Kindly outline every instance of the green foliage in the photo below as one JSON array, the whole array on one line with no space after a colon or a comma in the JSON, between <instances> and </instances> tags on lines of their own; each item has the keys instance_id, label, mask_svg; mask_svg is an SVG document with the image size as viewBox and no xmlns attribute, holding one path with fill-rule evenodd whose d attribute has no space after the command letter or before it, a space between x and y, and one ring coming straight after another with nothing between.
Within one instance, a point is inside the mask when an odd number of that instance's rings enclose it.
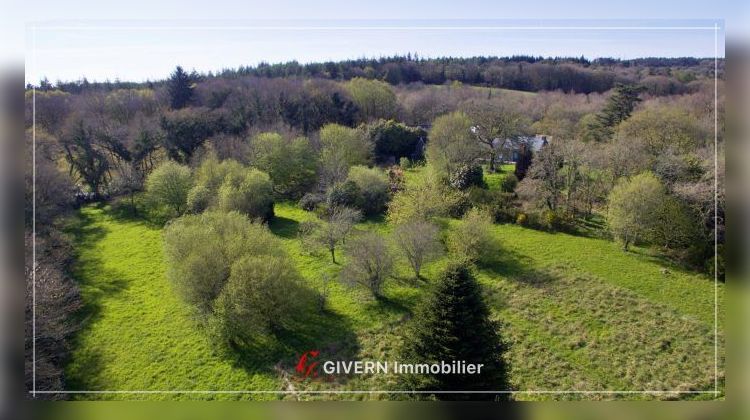
<instances>
[{"instance_id":1,"label":"green foliage","mask_svg":"<svg viewBox=\"0 0 750 420\"><path fill-rule=\"evenodd\" d=\"M422 129L411 127L393 120L382 120L382 119L366 126L366 132L370 141L374 146L374 154L375 160L379 163L400 162L401 159L423 160L422 139L426 137L426 133Z\"/></svg>"},{"instance_id":2,"label":"green foliage","mask_svg":"<svg viewBox=\"0 0 750 420\"><path fill-rule=\"evenodd\" d=\"M186 208L188 193L192 185L191 170L187 167L171 161L166 161L151 172L146 180L146 192L150 202L156 207L166 207L172 210L174 214L181 215Z\"/></svg>"},{"instance_id":3,"label":"green foliage","mask_svg":"<svg viewBox=\"0 0 750 420\"><path fill-rule=\"evenodd\" d=\"M636 243L640 240L648 242L654 240L659 224L667 221L659 219L658 215L662 213L667 197L666 190L657 178L651 172L646 172L629 179L621 180L609 194L608 203L607 222L615 238L621 241L626 251L630 244Z\"/></svg>"},{"instance_id":4,"label":"green foliage","mask_svg":"<svg viewBox=\"0 0 750 420\"><path fill-rule=\"evenodd\" d=\"M465 199L462 193L448 187L437 179L428 168L419 178L407 183L405 188L395 193L388 207L388 219L391 223L400 224L412 220L428 220L436 217L447 216L465 205Z\"/></svg>"},{"instance_id":5,"label":"green foliage","mask_svg":"<svg viewBox=\"0 0 750 420\"><path fill-rule=\"evenodd\" d=\"M510 390L508 367L503 357L506 347L498 333L499 325L490 319L490 312L483 298L479 284L466 266L457 262L452 262L441 272L431 293L419 307L410 324L401 352L403 360L414 363L435 363L457 361L483 365L479 374L442 374L404 375L400 380L400 388L420 391L437 390L451 391L470 390ZM433 398L446 399L507 399L507 394L434 394Z\"/></svg>"},{"instance_id":6,"label":"green foliage","mask_svg":"<svg viewBox=\"0 0 750 420\"><path fill-rule=\"evenodd\" d=\"M273 186L269 176L265 173L253 168L246 169L240 174L229 173L219 189L218 194L217 207L224 211L238 211L251 217L264 220L268 220L273 217L274 211Z\"/></svg>"},{"instance_id":7,"label":"green foliage","mask_svg":"<svg viewBox=\"0 0 750 420\"><path fill-rule=\"evenodd\" d=\"M453 112L453 113L441 116L435 119L429 133L429 139L426 152L427 158L438 174L447 179L457 168L463 165L472 166L483 152L471 132L472 123L468 116L462 112Z\"/></svg>"},{"instance_id":8,"label":"green foliage","mask_svg":"<svg viewBox=\"0 0 750 420\"><path fill-rule=\"evenodd\" d=\"M189 104L193 96L193 88L194 86L190 76L185 72L181 66L177 66L175 70L171 75L166 87L170 97L170 104L173 109L179 109L184 107Z\"/></svg>"},{"instance_id":9,"label":"green foliage","mask_svg":"<svg viewBox=\"0 0 750 420\"><path fill-rule=\"evenodd\" d=\"M270 332L279 332L284 328L289 328L294 317L304 306L304 297L301 286L301 277L287 256L282 253L281 255L244 255L232 264L229 276L215 304L215 315L219 325L220 334L228 340L240 340L244 342L250 342L260 334L266 334Z\"/></svg>"},{"instance_id":10,"label":"green foliage","mask_svg":"<svg viewBox=\"0 0 750 420\"><path fill-rule=\"evenodd\" d=\"M328 189L326 202L329 208L343 207L360 208L362 205L362 197L360 188L354 181L348 180L342 183L335 184Z\"/></svg>"},{"instance_id":11,"label":"green foliage","mask_svg":"<svg viewBox=\"0 0 750 420\"><path fill-rule=\"evenodd\" d=\"M286 311L299 300L299 275L290 263L279 242L264 226L250 222L248 218L236 212L207 212L200 215L188 215L176 220L167 226L164 233L164 246L168 277L183 300L194 308L211 325L215 326L223 338L230 342L237 339L248 341L259 334L273 332L283 325L294 311Z\"/></svg>"},{"instance_id":12,"label":"green foliage","mask_svg":"<svg viewBox=\"0 0 750 420\"><path fill-rule=\"evenodd\" d=\"M198 148L209 138L222 130L223 120L220 113L204 108L194 108L190 107L167 112L161 117L161 127L165 134L162 140L163 145L170 158L183 163L188 163Z\"/></svg>"},{"instance_id":13,"label":"green foliage","mask_svg":"<svg viewBox=\"0 0 750 420\"><path fill-rule=\"evenodd\" d=\"M514 191L519 181L515 174L507 174L502 180L500 186L502 192L511 193Z\"/></svg>"},{"instance_id":14,"label":"green foliage","mask_svg":"<svg viewBox=\"0 0 750 420\"><path fill-rule=\"evenodd\" d=\"M637 103L641 101L639 94L643 91L642 87L633 85L617 84L612 95L608 100L603 110L596 114L596 119L591 121L588 129L594 139L598 141L604 141L610 139L616 126L629 118Z\"/></svg>"},{"instance_id":15,"label":"green foliage","mask_svg":"<svg viewBox=\"0 0 750 420\"><path fill-rule=\"evenodd\" d=\"M514 194L496 190L489 190L477 187L473 187L468 190L468 199L472 206L482 209L490 214L495 222L513 222L516 218L517 206Z\"/></svg>"},{"instance_id":16,"label":"green foliage","mask_svg":"<svg viewBox=\"0 0 750 420\"><path fill-rule=\"evenodd\" d=\"M370 80L360 77L356 77L346 83L346 88L359 110L362 119L366 121L372 120L380 118L387 119L394 116L397 108L396 96L389 85L384 82L376 80Z\"/></svg>"},{"instance_id":17,"label":"green foliage","mask_svg":"<svg viewBox=\"0 0 750 420\"><path fill-rule=\"evenodd\" d=\"M368 168L364 166L354 166L350 170L346 183L353 182L360 197L350 204L361 209L364 215L369 216L383 213L390 198L390 185L388 177L383 171L378 168Z\"/></svg>"},{"instance_id":18,"label":"green foliage","mask_svg":"<svg viewBox=\"0 0 750 420\"><path fill-rule=\"evenodd\" d=\"M324 179L328 185L343 181L346 177L351 166L367 164L372 150L372 145L360 130L347 127L335 124L329 124L321 128L320 132L321 154L320 158Z\"/></svg>"},{"instance_id":19,"label":"green foliage","mask_svg":"<svg viewBox=\"0 0 750 420\"><path fill-rule=\"evenodd\" d=\"M301 137L288 141L276 133L262 133L252 138L252 165L269 174L276 192L284 198L297 199L310 190L317 183L317 168L318 164L316 154L307 138Z\"/></svg>"},{"instance_id":20,"label":"green foliage","mask_svg":"<svg viewBox=\"0 0 750 420\"><path fill-rule=\"evenodd\" d=\"M192 212L197 213L213 208L228 211L236 210L254 218L267 220L273 217L274 200L273 195L273 185L268 175L254 168L248 168L233 160L226 160L219 162L214 155L208 155L196 170L195 179L195 184L188 194L188 206Z\"/></svg>"},{"instance_id":21,"label":"green foliage","mask_svg":"<svg viewBox=\"0 0 750 420\"><path fill-rule=\"evenodd\" d=\"M464 165L462 164L455 169L449 176L448 182L451 187L460 190L465 190L474 186L482 188L486 188L486 184L484 180L484 175L482 167L479 165Z\"/></svg>"},{"instance_id":22,"label":"green foliage","mask_svg":"<svg viewBox=\"0 0 750 420\"><path fill-rule=\"evenodd\" d=\"M652 106L635 112L632 116L618 127L618 135L630 143L635 142L642 142L648 153L654 156L659 156L671 148L679 153L688 153L708 143L709 134L699 121L684 111L674 106Z\"/></svg>"},{"instance_id":23,"label":"green foliage","mask_svg":"<svg viewBox=\"0 0 750 420\"><path fill-rule=\"evenodd\" d=\"M471 208L463 218L461 223L447 234L447 246L450 252L458 259L465 260L471 262L484 262L499 252L498 245L496 240L491 233L493 220L491 215L486 211L474 208Z\"/></svg>"}]
</instances>

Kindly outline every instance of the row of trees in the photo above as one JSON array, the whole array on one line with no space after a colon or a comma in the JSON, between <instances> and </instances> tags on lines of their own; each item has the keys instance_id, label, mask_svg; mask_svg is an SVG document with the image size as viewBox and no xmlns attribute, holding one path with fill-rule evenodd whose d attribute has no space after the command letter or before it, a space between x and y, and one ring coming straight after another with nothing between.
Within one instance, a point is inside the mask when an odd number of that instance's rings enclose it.
<instances>
[{"instance_id":1,"label":"row of trees","mask_svg":"<svg viewBox=\"0 0 750 420\"><path fill-rule=\"evenodd\" d=\"M224 70L215 75L211 73L203 75L181 71L181 77L186 80L191 79L236 78L250 75L265 78L320 78L338 80L350 80L358 77L383 80L393 85L417 82L440 84L451 81L513 89L536 91L561 89L566 92L572 91L585 93L608 91L616 81L641 82L653 87L653 93L674 94L683 93L690 88L686 85L698 78L710 76L713 65L713 59L679 58L658 58L627 60L602 58L593 60L569 57L548 58L529 56L497 57L462 57L421 58L408 54L404 56L382 57L378 59L361 59L333 62L301 64L295 61L273 64L262 63L254 67L250 66ZM122 82L91 83L84 79L77 82L57 82L56 87L66 92L79 93L87 91L160 86L163 82L149 82L141 84ZM41 91L52 90L55 86L45 79L38 86ZM720 60L721 70L724 63Z\"/></svg>"}]
</instances>

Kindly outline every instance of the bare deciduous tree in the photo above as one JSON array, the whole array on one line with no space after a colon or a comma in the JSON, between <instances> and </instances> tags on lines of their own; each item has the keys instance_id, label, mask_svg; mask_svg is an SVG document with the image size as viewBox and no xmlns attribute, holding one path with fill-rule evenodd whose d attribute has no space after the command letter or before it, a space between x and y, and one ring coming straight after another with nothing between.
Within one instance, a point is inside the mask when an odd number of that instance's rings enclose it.
<instances>
[{"instance_id":1,"label":"bare deciduous tree","mask_svg":"<svg viewBox=\"0 0 750 420\"><path fill-rule=\"evenodd\" d=\"M347 262L341 274L342 278L351 283L359 284L368 288L375 297L381 297L382 287L385 280L391 273L393 268L393 259L386 242L381 236L373 232L365 232L353 238L347 245Z\"/></svg>"},{"instance_id":2,"label":"bare deciduous tree","mask_svg":"<svg viewBox=\"0 0 750 420\"><path fill-rule=\"evenodd\" d=\"M439 228L433 224L426 221L418 220L414 220L395 227L394 236L397 244L407 259L414 272L416 279L420 279L420 272L423 264L429 261L435 257L442 251L442 247L438 239Z\"/></svg>"}]
</instances>

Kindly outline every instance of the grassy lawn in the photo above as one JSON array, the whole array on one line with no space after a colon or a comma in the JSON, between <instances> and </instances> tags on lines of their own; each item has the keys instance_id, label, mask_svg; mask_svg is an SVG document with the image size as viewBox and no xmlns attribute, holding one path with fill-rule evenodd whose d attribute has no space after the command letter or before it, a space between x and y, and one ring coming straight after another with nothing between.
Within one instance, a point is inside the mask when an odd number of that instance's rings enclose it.
<instances>
[{"instance_id":1,"label":"grassy lawn","mask_svg":"<svg viewBox=\"0 0 750 420\"><path fill-rule=\"evenodd\" d=\"M330 279L326 310L307 313L305 325L275 341L237 355L218 355L206 336L174 294L165 277L160 229L141 220L120 217L109 207L84 207L73 230L77 238L78 260L75 271L86 304L85 325L75 341L72 361L68 366L69 390L213 390L384 389L394 379L386 376L339 377L333 382L298 382L291 375L296 358L303 350L318 349L328 358L394 360L405 320L429 287L429 280L416 283L402 260L385 288L385 299L376 302L363 290L337 282L336 276L347 257L339 250L338 264L331 263L328 253L304 249L296 236L299 222L314 216L289 203L279 203L270 228L282 240L310 288L321 291L326 278ZM713 352L714 283L708 277L672 266L643 248L624 253L616 244L606 240L537 231L514 225L496 225L493 231L501 247L494 260L476 270L494 314L502 323L502 335L510 342L511 383L519 390L713 390L714 371ZM241 394L188 394L179 398L380 398L374 394L319 395ZM643 395L564 395L540 395L544 398L650 398ZM358 227L387 234L391 229L382 218L361 222ZM443 258L426 266L424 274L431 280L447 260ZM724 286L718 285L719 306L724 307ZM174 395L148 394L147 398L174 399ZM719 328L720 357L723 361L723 329ZM517 399L537 399L541 396L519 393ZM407 171L407 182L420 174L416 169ZM102 398L128 398L132 395L96 395ZM445 220L446 230L462 222ZM724 376L721 360L718 374Z\"/></svg>"}]
</instances>

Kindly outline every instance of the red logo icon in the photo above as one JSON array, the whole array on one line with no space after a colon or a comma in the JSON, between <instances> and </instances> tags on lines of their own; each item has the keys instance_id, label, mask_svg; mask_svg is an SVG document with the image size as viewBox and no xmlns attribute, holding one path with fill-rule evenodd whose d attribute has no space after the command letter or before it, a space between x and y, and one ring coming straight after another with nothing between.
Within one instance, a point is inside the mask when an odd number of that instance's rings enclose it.
<instances>
[{"instance_id":1,"label":"red logo icon","mask_svg":"<svg viewBox=\"0 0 750 420\"><path fill-rule=\"evenodd\" d=\"M310 360L315 358L321 353L317 350L311 350L303 353L298 362L295 369L297 373L301 376L305 378L312 377L317 377L318 373L317 368L319 362Z\"/></svg>"}]
</instances>

